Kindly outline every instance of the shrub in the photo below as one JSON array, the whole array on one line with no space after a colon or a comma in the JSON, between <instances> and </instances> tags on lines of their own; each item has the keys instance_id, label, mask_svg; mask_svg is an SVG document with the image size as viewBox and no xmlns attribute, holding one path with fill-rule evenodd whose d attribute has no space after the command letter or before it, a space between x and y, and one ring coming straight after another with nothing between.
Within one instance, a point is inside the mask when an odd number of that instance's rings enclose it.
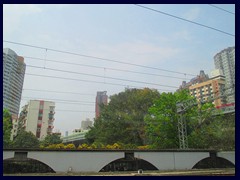
<instances>
[{"instance_id":1,"label":"shrub","mask_svg":"<svg viewBox=\"0 0 240 180\"><path fill-rule=\"evenodd\" d=\"M75 145L73 144L69 144L65 146L64 145L64 149L76 149Z\"/></svg>"}]
</instances>

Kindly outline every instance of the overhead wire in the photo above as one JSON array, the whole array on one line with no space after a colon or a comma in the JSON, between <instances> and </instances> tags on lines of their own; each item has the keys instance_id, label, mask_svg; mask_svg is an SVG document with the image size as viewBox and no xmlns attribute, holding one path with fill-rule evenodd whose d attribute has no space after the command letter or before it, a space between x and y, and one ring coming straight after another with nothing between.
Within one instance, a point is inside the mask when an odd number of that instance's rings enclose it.
<instances>
[{"instance_id":1,"label":"overhead wire","mask_svg":"<svg viewBox=\"0 0 240 180\"><path fill-rule=\"evenodd\" d=\"M43 89L32 89L24 88L23 91L34 91L45 92L56 93L71 94L77 94L82 95L86 96L84 95L89 96L96 96L94 94L80 93L75 92L71 92L65 91L66 92L60 91L55 91Z\"/></svg>"},{"instance_id":2,"label":"overhead wire","mask_svg":"<svg viewBox=\"0 0 240 180\"><path fill-rule=\"evenodd\" d=\"M2 41L4 42L19 45L29 47L35 48L42 49L55 52L69 54L77 56L81 56L82 57L96 59L111 62L122 64L124 64L134 66L150 69L152 69L162 71L173 73L187 75L191 76L195 76L197 75L186 73L175 71L163 69L155 67L153 67L137 64L126 62L110 59L104 58L93 56L87 55L71 52L60 50L44 47L43 47L32 45L27 44L23 43L16 42L5 40Z\"/></svg>"},{"instance_id":3,"label":"overhead wire","mask_svg":"<svg viewBox=\"0 0 240 180\"><path fill-rule=\"evenodd\" d=\"M59 109L55 109L54 112L62 111L73 112L83 112L96 113L93 111L85 111L77 110L73 110ZM27 109L34 110L40 110L37 108L29 108ZM45 110L50 110L48 109L42 109Z\"/></svg>"},{"instance_id":4,"label":"overhead wire","mask_svg":"<svg viewBox=\"0 0 240 180\"><path fill-rule=\"evenodd\" d=\"M224 34L234 37L235 37L235 35L224 31L219 29L208 26L197 22L193 21L183 18L182 18L178 16L173 15L162 11L147 7L147 6L140 5L138 4L133 4L136 6L152 11L162 14L178 19L182 20L183 21L187 22L200 26L216 31L217 31Z\"/></svg>"},{"instance_id":5,"label":"overhead wire","mask_svg":"<svg viewBox=\"0 0 240 180\"><path fill-rule=\"evenodd\" d=\"M139 83L151 85L166 87L175 88L179 88L176 86L164 85L160 84L145 82L141 81L131 80L126 79L118 78L111 77L98 75L85 73L71 71L61 70L63 69L58 69L43 67L28 65L26 66L33 68L44 69L54 71L68 73L77 74L89 76L104 78L108 79L117 80L130 82ZM106 83L105 81L104 83Z\"/></svg>"},{"instance_id":6,"label":"overhead wire","mask_svg":"<svg viewBox=\"0 0 240 180\"><path fill-rule=\"evenodd\" d=\"M61 61L53 60L46 59L33 57L24 56L22 57L36 60L38 60L52 62L57 63L73 65L81 66L86 67L102 69L109 70L124 72L127 72L131 73L147 75L154 76L164 77L168 78L181 79L181 80L184 78L173 76L164 75L158 74L150 73L135 71L130 70L122 69L107 67L91 65L75 63L69 62L65 62ZM190 80L191 79L185 78L186 80Z\"/></svg>"},{"instance_id":7,"label":"overhead wire","mask_svg":"<svg viewBox=\"0 0 240 180\"><path fill-rule=\"evenodd\" d=\"M52 78L59 79L64 80L62 79L67 80L79 81L84 82L91 83L106 84L119 86L128 87L138 88L143 89L148 87L143 87L130 85L122 84L114 83L106 82L102 82L90 80L77 79L71 78L61 77L57 76L43 75L29 73L25 73L26 75L33 76L43 77ZM154 89L162 91L171 91L173 90L168 90L164 89L152 88Z\"/></svg>"},{"instance_id":8,"label":"overhead wire","mask_svg":"<svg viewBox=\"0 0 240 180\"><path fill-rule=\"evenodd\" d=\"M208 5L221 10L234 15L236 14L232 12L225 9L212 4L208 4Z\"/></svg>"},{"instance_id":9,"label":"overhead wire","mask_svg":"<svg viewBox=\"0 0 240 180\"><path fill-rule=\"evenodd\" d=\"M58 100L54 100L54 102L57 102L61 104L61 103L68 104L78 105L83 106L81 105L88 106L93 106L93 104L87 104L83 103L73 102L69 101L69 102ZM32 97L22 97L21 100L23 101L36 100L40 98Z\"/></svg>"},{"instance_id":10,"label":"overhead wire","mask_svg":"<svg viewBox=\"0 0 240 180\"><path fill-rule=\"evenodd\" d=\"M45 98L44 97L45 100L43 101L54 100L65 102L71 102L82 103L95 104L95 102L85 101L79 101L73 100L59 99ZM42 99L44 98L38 97L26 97L26 96L23 98L37 99Z\"/></svg>"}]
</instances>

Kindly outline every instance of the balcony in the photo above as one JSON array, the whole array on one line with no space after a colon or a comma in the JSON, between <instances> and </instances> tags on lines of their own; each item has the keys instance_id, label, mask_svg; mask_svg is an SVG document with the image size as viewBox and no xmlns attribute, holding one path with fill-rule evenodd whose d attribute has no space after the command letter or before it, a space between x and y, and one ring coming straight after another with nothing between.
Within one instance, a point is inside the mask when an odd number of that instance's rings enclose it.
<instances>
[{"instance_id":1,"label":"balcony","mask_svg":"<svg viewBox=\"0 0 240 180\"><path fill-rule=\"evenodd\" d=\"M54 118L54 114L50 114L49 112L49 117L48 115L49 120L53 120Z\"/></svg>"},{"instance_id":2,"label":"balcony","mask_svg":"<svg viewBox=\"0 0 240 180\"><path fill-rule=\"evenodd\" d=\"M53 122L52 121L48 121L48 126L53 126Z\"/></svg>"},{"instance_id":3,"label":"balcony","mask_svg":"<svg viewBox=\"0 0 240 180\"><path fill-rule=\"evenodd\" d=\"M53 125L49 125L48 128L49 129L53 129L55 127Z\"/></svg>"},{"instance_id":4,"label":"balcony","mask_svg":"<svg viewBox=\"0 0 240 180\"><path fill-rule=\"evenodd\" d=\"M54 122L55 118L52 118L48 120L48 123L50 123Z\"/></svg>"},{"instance_id":5,"label":"balcony","mask_svg":"<svg viewBox=\"0 0 240 180\"><path fill-rule=\"evenodd\" d=\"M51 128L49 129L48 127L47 132L48 133L52 133L52 129Z\"/></svg>"},{"instance_id":6,"label":"balcony","mask_svg":"<svg viewBox=\"0 0 240 180\"><path fill-rule=\"evenodd\" d=\"M55 111L50 111L49 115L50 114L55 114Z\"/></svg>"}]
</instances>

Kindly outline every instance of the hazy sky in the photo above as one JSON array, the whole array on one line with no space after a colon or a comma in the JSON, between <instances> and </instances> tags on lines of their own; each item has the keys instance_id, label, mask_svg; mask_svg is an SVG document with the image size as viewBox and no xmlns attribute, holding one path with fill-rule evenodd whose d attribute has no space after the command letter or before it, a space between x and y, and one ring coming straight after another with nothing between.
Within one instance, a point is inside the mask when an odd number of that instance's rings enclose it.
<instances>
[{"instance_id":1,"label":"hazy sky","mask_svg":"<svg viewBox=\"0 0 240 180\"><path fill-rule=\"evenodd\" d=\"M59 130L64 134L68 130L70 134L73 129L81 127L81 121L87 118L93 119L95 115L95 99L97 91L106 91L109 96L121 92L127 87L146 87L158 89L162 92L173 92L181 85L182 81L193 78L193 76L183 74L199 74L200 69L210 75L210 71L214 69L213 55L228 47L235 46L235 37L193 24L130 4L124 5L46 5L28 4L12 5L3 5L3 37L4 41L10 41L42 47L46 49L39 49L4 42L3 47L12 49L19 55L25 57L25 62L27 66L23 89L21 107L30 99L36 99L51 100L56 102L56 110L54 126L54 131ZM215 28L235 35L235 15L206 4L180 5L155 4L143 6L151 8ZM47 49L48 48L91 56L147 66L170 71L180 72L182 74L146 68L69 54L56 52ZM215 5L229 11L235 13L235 5ZM112 70L118 69L162 75L157 76ZM73 72L53 71L49 69L54 69ZM57 91L56 92L36 91L37 90ZM111 85L107 83L113 83L122 85ZM68 62L67 64L52 61ZM74 92L72 93L56 93L58 92ZM124 81L110 78L124 79ZM67 100L65 104L60 100ZM39 58L44 60L38 60L32 58ZM54 76L63 78L52 78ZM144 83L130 81L139 81ZM36 68L30 66L41 67ZM98 77L89 75L97 75Z\"/></svg>"}]
</instances>

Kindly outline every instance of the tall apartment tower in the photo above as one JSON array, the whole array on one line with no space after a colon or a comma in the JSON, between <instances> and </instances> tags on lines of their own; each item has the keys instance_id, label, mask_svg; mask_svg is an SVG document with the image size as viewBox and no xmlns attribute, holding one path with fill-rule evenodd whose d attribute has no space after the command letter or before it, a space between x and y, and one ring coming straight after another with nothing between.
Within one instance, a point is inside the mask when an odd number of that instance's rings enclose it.
<instances>
[{"instance_id":1,"label":"tall apartment tower","mask_svg":"<svg viewBox=\"0 0 240 180\"><path fill-rule=\"evenodd\" d=\"M95 109L95 118L98 118L100 115L101 110L100 107L102 104L107 105L108 101L108 99L107 92L105 91L101 91L103 92L97 92L96 100Z\"/></svg>"},{"instance_id":2,"label":"tall apartment tower","mask_svg":"<svg viewBox=\"0 0 240 180\"><path fill-rule=\"evenodd\" d=\"M23 85L26 66L24 62L24 58L20 56L19 56L12 50L8 48L4 48L3 51L3 108L7 108L10 112L12 115L17 116L19 112L21 98Z\"/></svg>"},{"instance_id":3,"label":"tall apartment tower","mask_svg":"<svg viewBox=\"0 0 240 180\"><path fill-rule=\"evenodd\" d=\"M52 134L52 129L54 128L53 123L55 119L54 120L55 108L55 103L50 101L36 100L30 100L28 104L24 106L20 114L19 121L19 128L21 128L26 131L31 132L40 140L43 140L48 134Z\"/></svg>"},{"instance_id":4,"label":"tall apartment tower","mask_svg":"<svg viewBox=\"0 0 240 180\"><path fill-rule=\"evenodd\" d=\"M235 93L235 46L234 47L230 47L223 50L215 55L214 58L215 69L220 69L225 77L226 81L226 85L225 83L226 89L227 89L234 86L234 88L231 90L234 90ZM233 95L228 97L227 102L230 103L235 102L235 94ZM227 93L231 91L230 89L226 91L228 92Z\"/></svg>"}]
</instances>

